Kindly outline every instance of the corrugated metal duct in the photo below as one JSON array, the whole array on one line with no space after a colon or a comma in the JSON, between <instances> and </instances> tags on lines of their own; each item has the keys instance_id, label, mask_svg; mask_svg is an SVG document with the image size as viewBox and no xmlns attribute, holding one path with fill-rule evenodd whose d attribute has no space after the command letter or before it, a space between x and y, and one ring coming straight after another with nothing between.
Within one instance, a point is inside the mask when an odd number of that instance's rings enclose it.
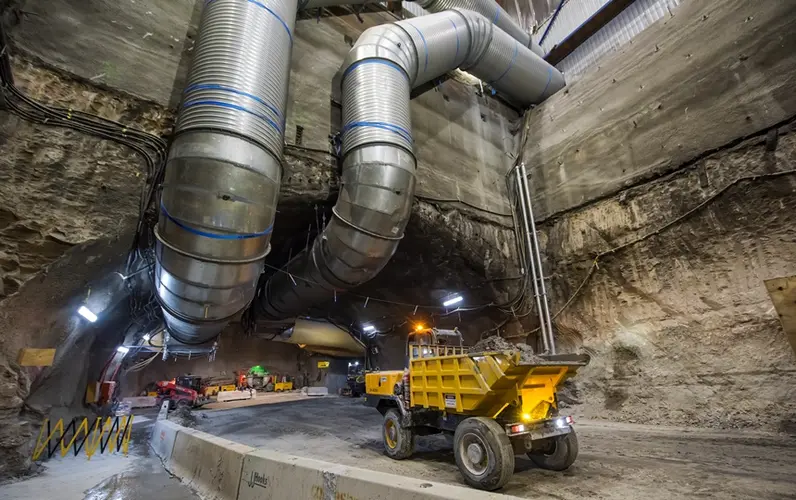
<instances>
[{"instance_id":1,"label":"corrugated metal duct","mask_svg":"<svg viewBox=\"0 0 796 500\"><path fill-rule=\"evenodd\" d=\"M213 339L234 316L251 302L269 245L280 184L286 103L293 35L297 6L296 0L208 0L204 6L192 66L177 118L175 137L169 152L161 200L161 216L155 232L157 239L156 291L171 336L182 343L197 344Z\"/></svg>"},{"instance_id":2,"label":"corrugated metal duct","mask_svg":"<svg viewBox=\"0 0 796 500\"><path fill-rule=\"evenodd\" d=\"M512 37L541 57L543 57L544 53L541 47L534 41L529 33L525 32L505 10L493 0L413 0L419 5L430 12L435 13L441 12L450 9L463 9L472 11L481 14Z\"/></svg>"},{"instance_id":3,"label":"corrugated metal duct","mask_svg":"<svg viewBox=\"0 0 796 500\"><path fill-rule=\"evenodd\" d=\"M335 293L353 288L375 277L391 258L404 234L414 197L416 161L414 156L409 104L411 89L458 67L489 83L497 90L523 106L541 102L564 86L563 75L522 44L498 28L482 15L468 10L450 10L439 13L371 28L361 35L343 63L337 78L341 86L343 118L342 139L343 172L340 195L333 210L334 216L310 248L297 256L267 282L260 306L265 314L278 318L294 317L313 305L330 301Z\"/></svg>"},{"instance_id":4,"label":"corrugated metal duct","mask_svg":"<svg viewBox=\"0 0 796 500\"><path fill-rule=\"evenodd\" d=\"M479 13L539 56L545 55L540 46L534 41L529 33L525 32L505 10L493 0L412 0L424 9L432 13L436 13L451 9L464 9ZM360 4L377 3L379 0L299 0L299 10L347 4Z\"/></svg>"}]
</instances>

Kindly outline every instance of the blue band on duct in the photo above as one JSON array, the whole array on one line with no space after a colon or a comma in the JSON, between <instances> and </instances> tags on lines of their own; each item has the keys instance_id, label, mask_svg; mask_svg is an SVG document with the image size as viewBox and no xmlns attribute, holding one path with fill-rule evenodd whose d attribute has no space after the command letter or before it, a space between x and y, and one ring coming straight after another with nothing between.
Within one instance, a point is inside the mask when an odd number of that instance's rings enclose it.
<instances>
[{"instance_id":1,"label":"blue band on duct","mask_svg":"<svg viewBox=\"0 0 796 500\"><path fill-rule=\"evenodd\" d=\"M456 35L456 54L454 59L454 63L458 63L458 57L460 46L460 42L458 33L458 29L454 21L450 19L450 21L454 28L454 31Z\"/></svg>"},{"instance_id":2,"label":"blue band on duct","mask_svg":"<svg viewBox=\"0 0 796 500\"><path fill-rule=\"evenodd\" d=\"M425 58L424 67L424 73L427 69L428 63L428 52L427 43L425 38L423 34L417 27L412 24L407 22L407 24L413 27L417 32L419 34L424 45Z\"/></svg>"},{"instance_id":3,"label":"blue band on duct","mask_svg":"<svg viewBox=\"0 0 796 500\"><path fill-rule=\"evenodd\" d=\"M190 101L183 104L183 108L193 107L199 105L205 105L229 108L248 113L261 119L269 124L280 133L282 133L282 127L266 116L239 105L219 101L207 100L198 100L194 101Z\"/></svg>"},{"instance_id":4,"label":"blue band on duct","mask_svg":"<svg viewBox=\"0 0 796 500\"><path fill-rule=\"evenodd\" d=\"M246 1L266 10L271 14L282 24L288 35L292 45L293 41L292 34L287 24L278 14L268 7L262 3L256 0L246 0ZM208 0L205 5L209 5L217 0Z\"/></svg>"},{"instance_id":5,"label":"blue band on duct","mask_svg":"<svg viewBox=\"0 0 796 500\"><path fill-rule=\"evenodd\" d=\"M162 214L180 228L194 234L208 238L226 240L235 240L255 238L265 236L271 233L273 229L273 224L261 232L244 234L224 234L212 233L196 229L186 225L169 214L162 202L161 202L160 206Z\"/></svg>"},{"instance_id":6,"label":"blue band on duct","mask_svg":"<svg viewBox=\"0 0 796 500\"><path fill-rule=\"evenodd\" d=\"M496 79L490 82L489 81L490 85L494 84L500 81L509 71L512 67L516 59L518 52L518 42L514 41L514 52L511 59L509 64L505 71ZM548 86L549 84L549 80L552 76L552 72L550 70L548 77Z\"/></svg>"},{"instance_id":7,"label":"blue band on duct","mask_svg":"<svg viewBox=\"0 0 796 500\"><path fill-rule=\"evenodd\" d=\"M349 66L345 71L343 75L343 78L356 68L362 65L369 64L380 64L388 66L393 68L400 72L408 81L409 78L403 68L396 64L390 61L382 59L365 59L357 62Z\"/></svg>"},{"instance_id":8,"label":"blue band on duct","mask_svg":"<svg viewBox=\"0 0 796 500\"><path fill-rule=\"evenodd\" d=\"M357 122L351 122L345 125L340 133L344 134L348 131L354 128L363 127L381 128L397 134L407 141L411 144L413 140L410 132L402 127L393 124L382 122L376 122L361 121Z\"/></svg>"},{"instance_id":9,"label":"blue band on duct","mask_svg":"<svg viewBox=\"0 0 796 500\"><path fill-rule=\"evenodd\" d=\"M281 121L282 116L278 109L264 101L263 99L257 96L232 87L218 84L195 84L188 87L184 90L184 94L187 94L192 91L197 90L216 90L233 93L256 101L264 106L274 113Z\"/></svg>"},{"instance_id":10,"label":"blue band on duct","mask_svg":"<svg viewBox=\"0 0 796 500\"><path fill-rule=\"evenodd\" d=\"M553 73L552 72L552 65L548 70L548 77L547 82L543 90L538 99L539 100L543 99L545 94L547 91L551 82Z\"/></svg>"}]
</instances>

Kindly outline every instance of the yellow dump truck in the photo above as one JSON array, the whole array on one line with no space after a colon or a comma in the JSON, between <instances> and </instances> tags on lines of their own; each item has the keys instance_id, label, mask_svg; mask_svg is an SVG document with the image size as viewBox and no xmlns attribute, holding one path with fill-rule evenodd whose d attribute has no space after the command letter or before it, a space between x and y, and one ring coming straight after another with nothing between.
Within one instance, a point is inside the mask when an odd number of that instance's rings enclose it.
<instances>
[{"instance_id":1,"label":"yellow dump truck","mask_svg":"<svg viewBox=\"0 0 796 500\"><path fill-rule=\"evenodd\" d=\"M513 474L516 454L526 454L538 467L559 471L567 469L577 457L578 445L571 417L559 414L556 392L564 380L588 363L588 357L580 355L555 355L534 357L533 363L523 362L521 353L513 351L471 352L460 344L452 345L440 336L440 331L428 329L410 334L407 352L408 368L404 370L371 372L366 374L367 403L380 411L384 417L382 434L386 454L395 459L405 459L412 455L414 436L438 433L453 434L455 461L467 484L480 489L494 490L503 486Z\"/></svg>"}]
</instances>

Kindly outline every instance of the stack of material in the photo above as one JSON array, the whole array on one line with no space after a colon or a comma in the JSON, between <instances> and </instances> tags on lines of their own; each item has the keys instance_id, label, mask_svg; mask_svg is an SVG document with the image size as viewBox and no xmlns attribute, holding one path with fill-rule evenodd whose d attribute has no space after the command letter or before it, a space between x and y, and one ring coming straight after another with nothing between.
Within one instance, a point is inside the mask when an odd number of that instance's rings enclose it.
<instances>
[{"instance_id":1,"label":"stack of material","mask_svg":"<svg viewBox=\"0 0 796 500\"><path fill-rule=\"evenodd\" d=\"M481 340L468 350L471 353L490 352L499 351L497 352L507 351L520 353L520 359L522 364L541 363L546 361L543 358L536 356L532 347L524 343L513 344L499 336L496 335L485 338Z\"/></svg>"}]
</instances>

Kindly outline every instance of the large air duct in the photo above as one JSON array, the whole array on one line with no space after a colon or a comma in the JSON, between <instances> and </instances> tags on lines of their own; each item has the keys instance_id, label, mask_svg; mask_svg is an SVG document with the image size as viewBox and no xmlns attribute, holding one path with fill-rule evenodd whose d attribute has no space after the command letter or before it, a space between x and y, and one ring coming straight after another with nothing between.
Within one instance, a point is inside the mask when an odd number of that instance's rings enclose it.
<instances>
[{"instance_id":1,"label":"large air duct","mask_svg":"<svg viewBox=\"0 0 796 500\"><path fill-rule=\"evenodd\" d=\"M267 316L282 318L298 315L310 306L331 300L335 294L355 287L375 277L391 258L404 234L414 197L416 161L414 155L409 105L411 89L458 67L489 83L497 90L523 106L540 102L565 86L562 74L526 47L476 12L462 10L450 10L439 13L371 28L362 34L346 58L336 78L340 85L343 115L342 144L343 171L339 198L333 210L333 218L309 249L293 259L267 282L260 306Z\"/></svg>"},{"instance_id":2,"label":"large air duct","mask_svg":"<svg viewBox=\"0 0 796 500\"><path fill-rule=\"evenodd\" d=\"M155 233L157 238L156 292L171 336L182 343L197 344L214 338L231 319L251 302L269 245L280 184L287 92L297 0L208 0L204 6L192 66L177 118L174 140L169 151L161 200L161 216Z\"/></svg>"},{"instance_id":3,"label":"large air duct","mask_svg":"<svg viewBox=\"0 0 796 500\"><path fill-rule=\"evenodd\" d=\"M414 0L416 3L429 12L436 13L451 9L464 9L479 13L485 17L513 38L531 50L540 57L544 57L544 52L540 46L532 40L531 36L521 28L507 12L494 0Z\"/></svg>"},{"instance_id":4,"label":"large air duct","mask_svg":"<svg viewBox=\"0 0 796 500\"><path fill-rule=\"evenodd\" d=\"M494 0L412 0L424 9L432 13L437 13L451 9L466 9L481 14L508 34L538 55L543 58L544 53L540 46L532 40L531 36L521 28L507 12ZM362 4L375 3L379 0L299 0L299 9L308 9L346 4Z\"/></svg>"}]
</instances>

